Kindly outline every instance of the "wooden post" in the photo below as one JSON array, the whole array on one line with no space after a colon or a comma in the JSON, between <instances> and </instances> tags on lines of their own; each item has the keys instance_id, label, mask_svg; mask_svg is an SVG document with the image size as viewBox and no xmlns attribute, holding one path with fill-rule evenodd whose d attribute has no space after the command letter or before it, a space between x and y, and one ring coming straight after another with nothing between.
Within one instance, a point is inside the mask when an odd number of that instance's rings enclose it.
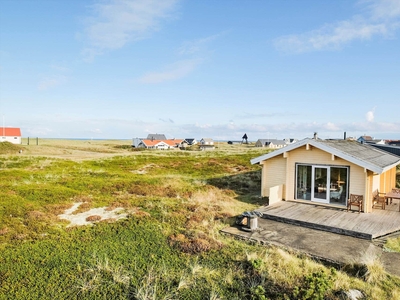
<instances>
[{"instance_id":1,"label":"wooden post","mask_svg":"<svg viewBox=\"0 0 400 300\"><path fill-rule=\"evenodd\" d=\"M38 145L38 136L36 139L36 145Z\"/></svg>"},{"instance_id":2,"label":"wooden post","mask_svg":"<svg viewBox=\"0 0 400 300\"><path fill-rule=\"evenodd\" d=\"M27 140L27 145L29 145L29 136Z\"/></svg>"}]
</instances>

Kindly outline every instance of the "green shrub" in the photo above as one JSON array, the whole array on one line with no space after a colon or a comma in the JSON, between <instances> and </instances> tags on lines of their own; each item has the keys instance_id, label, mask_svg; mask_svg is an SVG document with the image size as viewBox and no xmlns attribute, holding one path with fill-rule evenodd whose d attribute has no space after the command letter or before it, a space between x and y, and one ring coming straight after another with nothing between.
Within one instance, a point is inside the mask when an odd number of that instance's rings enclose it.
<instances>
[{"instance_id":1,"label":"green shrub","mask_svg":"<svg viewBox=\"0 0 400 300\"><path fill-rule=\"evenodd\" d=\"M308 299L317 300L321 300L325 299L326 292L332 289L333 281L332 277L335 273L335 269L331 269L330 275L323 271L318 271L304 277L304 281L301 287L295 287L293 292L293 296L297 299L301 299L305 300Z\"/></svg>"}]
</instances>

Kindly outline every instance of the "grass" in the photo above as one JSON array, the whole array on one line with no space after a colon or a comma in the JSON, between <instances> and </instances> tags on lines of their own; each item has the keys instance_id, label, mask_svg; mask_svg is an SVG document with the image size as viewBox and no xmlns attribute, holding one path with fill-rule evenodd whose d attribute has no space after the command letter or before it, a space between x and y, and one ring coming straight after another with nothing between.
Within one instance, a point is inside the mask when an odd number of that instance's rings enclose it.
<instances>
[{"instance_id":1,"label":"grass","mask_svg":"<svg viewBox=\"0 0 400 300\"><path fill-rule=\"evenodd\" d=\"M131 151L128 141L73 141L39 140L39 145L23 145L27 150L17 154L3 154L0 158L2 165L0 180L0 299L341 299L342 292L352 289L360 290L367 299L393 299L400 294L400 279L385 274L378 262L372 259L356 272L357 266L348 271L331 269L308 258L277 248L245 243L220 234L220 229L233 223L235 215L262 205L259 195L260 173L259 166L250 165L249 160L263 151L247 145L219 145L216 151L205 152L187 151ZM67 227L68 223L56 217L76 202L83 202L80 210L106 206L112 208L123 207L131 212L128 218L114 222L99 222L89 227Z\"/></svg>"},{"instance_id":2,"label":"grass","mask_svg":"<svg viewBox=\"0 0 400 300\"><path fill-rule=\"evenodd\" d=\"M386 250L400 253L400 237L396 238L389 238L384 246Z\"/></svg>"}]
</instances>

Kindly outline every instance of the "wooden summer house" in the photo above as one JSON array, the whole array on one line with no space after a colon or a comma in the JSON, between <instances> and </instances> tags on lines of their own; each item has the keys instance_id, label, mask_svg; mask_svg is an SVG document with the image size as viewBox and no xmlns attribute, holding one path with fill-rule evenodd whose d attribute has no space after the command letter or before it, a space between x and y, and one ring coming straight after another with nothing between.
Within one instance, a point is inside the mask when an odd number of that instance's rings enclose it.
<instances>
[{"instance_id":1,"label":"wooden summer house","mask_svg":"<svg viewBox=\"0 0 400 300\"><path fill-rule=\"evenodd\" d=\"M362 144L356 141L342 140L324 140L307 138L251 160L251 164L258 164L262 165L261 196L269 198L269 205L283 200L317 204L326 206L341 207L345 208L350 194L363 195L364 199L362 212L371 212L373 205L373 193L377 190L381 192L388 192L396 186L396 166L400 164L400 157L394 155L366 144Z\"/></svg>"}]
</instances>

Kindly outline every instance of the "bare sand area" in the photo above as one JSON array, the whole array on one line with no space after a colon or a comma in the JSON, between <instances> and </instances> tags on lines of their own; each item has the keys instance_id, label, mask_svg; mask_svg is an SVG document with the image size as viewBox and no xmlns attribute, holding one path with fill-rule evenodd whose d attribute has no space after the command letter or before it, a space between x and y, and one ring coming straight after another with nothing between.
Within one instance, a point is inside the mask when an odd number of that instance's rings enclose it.
<instances>
[{"instance_id":1,"label":"bare sand area","mask_svg":"<svg viewBox=\"0 0 400 300\"><path fill-rule=\"evenodd\" d=\"M93 208L87 211L82 212L78 213L75 213L78 209L82 202L74 203L72 207L64 211L64 213L57 216L61 219L67 220L71 223L67 227L75 226L90 225L96 222L108 220L113 220L113 221L125 218L127 217L128 213L126 213L124 208L119 207L111 210L107 207Z\"/></svg>"}]
</instances>

